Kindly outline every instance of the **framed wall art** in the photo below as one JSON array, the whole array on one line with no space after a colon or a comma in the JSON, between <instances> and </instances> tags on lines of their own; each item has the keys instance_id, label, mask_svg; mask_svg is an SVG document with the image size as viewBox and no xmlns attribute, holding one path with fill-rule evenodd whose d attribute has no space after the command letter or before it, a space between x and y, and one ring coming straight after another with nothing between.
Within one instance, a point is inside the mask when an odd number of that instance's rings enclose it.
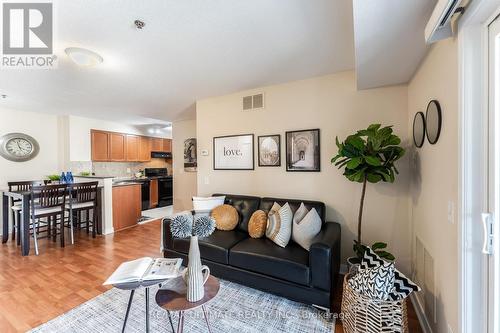
<instances>
[{"instance_id":1,"label":"framed wall art","mask_svg":"<svg viewBox=\"0 0 500 333\"><path fill-rule=\"evenodd\" d=\"M184 141L184 170L187 172L193 172L197 171L197 143L196 138L189 138Z\"/></svg>"},{"instance_id":2,"label":"framed wall art","mask_svg":"<svg viewBox=\"0 0 500 333\"><path fill-rule=\"evenodd\" d=\"M258 163L259 167L277 167L281 166L281 148L280 135L278 134L276 135L258 136Z\"/></svg>"},{"instance_id":3,"label":"framed wall art","mask_svg":"<svg viewBox=\"0 0 500 333\"><path fill-rule=\"evenodd\" d=\"M214 164L214 170L254 170L254 134L245 134L243 135L235 135L216 137L213 138Z\"/></svg>"},{"instance_id":4,"label":"framed wall art","mask_svg":"<svg viewBox=\"0 0 500 333\"><path fill-rule=\"evenodd\" d=\"M308 130L290 131L286 132L286 171L318 172L320 171L320 129L310 129Z\"/></svg>"}]
</instances>

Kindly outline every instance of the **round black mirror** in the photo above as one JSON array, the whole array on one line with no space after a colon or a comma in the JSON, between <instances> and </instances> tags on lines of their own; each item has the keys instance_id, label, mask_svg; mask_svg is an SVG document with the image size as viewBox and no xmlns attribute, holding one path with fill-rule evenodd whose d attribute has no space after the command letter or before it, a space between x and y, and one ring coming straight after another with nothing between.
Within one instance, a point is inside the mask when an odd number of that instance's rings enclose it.
<instances>
[{"instance_id":1,"label":"round black mirror","mask_svg":"<svg viewBox=\"0 0 500 333\"><path fill-rule=\"evenodd\" d=\"M413 139L415 146L419 148L422 147L425 139L426 126L423 112L417 112L415 115L413 122Z\"/></svg>"},{"instance_id":2,"label":"round black mirror","mask_svg":"<svg viewBox=\"0 0 500 333\"><path fill-rule=\"evenodd\" d=\"M440 135L442 122L442 118L440 105L437 100L433 100L429 102L426 113L426 117L425 121L426 125L426 135L428 140L430 144L435 144L438 140Z\"/></svg>"}]
</instances>

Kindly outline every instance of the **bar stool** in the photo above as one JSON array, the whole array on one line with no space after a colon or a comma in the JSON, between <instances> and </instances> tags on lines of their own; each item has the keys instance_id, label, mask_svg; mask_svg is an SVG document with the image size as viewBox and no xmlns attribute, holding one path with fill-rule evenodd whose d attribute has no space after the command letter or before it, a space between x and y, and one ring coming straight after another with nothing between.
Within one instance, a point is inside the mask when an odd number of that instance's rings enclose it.
<instances>
[{"instance_id":1,"label":"bar stool","mask_svg":"<svg viewBox=\"0 0 500 333\"><path fill-rule=\"evenodd\" d=\"M98 215L97 210L97 195L98 182L88 182L69 185L69 197L70 199L65 208L69 213L70 220L69 225L74 226L74 212L80 217L77 220L80 229L82 224L81 213L86 211L86 225L87 233L89 233L90 222L92 225L92 235L94 239L96 236L96 227ZM90 211L92 211L92 221L90 221ZM74 242L73 233L72 231L72 243Z\"/></svg>"},{"instance_id":2,"label":"bar stool","mask_svg":"<svg viewBox=\"0 0 500 333\"><path fill-rule=\"evenodd\" d=\"M49 236L51 231L51 220L55 223L53 224L54 240L56 240L57 234L57 225L60 224L60 237L61 247L65 247L64 234L65 210L67 187L66 183L61 185L33 186L31 190L31 222L30 227L33 231L36 256L39 254L38 247L38 235L40 219L43 218L47 218ZM71 223L71 234L73 234L73 226ZM57 217L60 216L60 223L57 222Z\"/></svg>"},{"instance_id":3,"label":"bar stool","mask_svg":"<svg viewBox=\"0 0 500 333\"><path fill-rule=\"evenodd\" d=\"M21 200L16 200L14 199L11 206L13 226L12 233L12 240L16 240L16 232L18 233L17 240L17 245L21 244L20 243L19 221L22 208L21 205ZM16 191L31 191L32 186L40 185L42 183L39 181L16 181L14 182L8 182L9 192Z\"/></svg>"}]
</instances>

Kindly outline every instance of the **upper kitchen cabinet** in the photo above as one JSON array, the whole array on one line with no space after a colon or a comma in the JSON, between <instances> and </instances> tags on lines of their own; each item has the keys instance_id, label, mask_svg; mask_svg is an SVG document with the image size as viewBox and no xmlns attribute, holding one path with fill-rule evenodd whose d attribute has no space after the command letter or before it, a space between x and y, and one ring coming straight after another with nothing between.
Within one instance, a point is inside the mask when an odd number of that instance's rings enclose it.
<instances>
[{"instance_id":1,"label":"upper kitchen cabinet","mask_svg":"<svg viewBox=\"0 0 500 333\"><path fill-rule=\"evenodd\" d=\"M112 161L125 161L126 159L126 136L125 134L117 133L109 133L109 160Z\"/></svg>"},{"instance_id":2,"label":"upper kitchen cabinet","mask_svg":"<svg viewBox=\"0 0 500 333\"><path fill-rule=\"evenodd\" d=\"M151 159L152 143L152 139L149 137L145 137L141 136L139 142L140 142L139 153L139 161L143 162L150 161Z\"/></svg>"},{"instance_id":3,"label":"upper kitchen cabinet","mask_svg":"<svg viewBox=\"0 0 500 333\"><path fill-rule=\"evenodd\" d=\"M109 133L107 132L99 131L95 130L91 130L91 155L92 161L109 161Z\"/></svg>"},{"instance_id":4,"label":"upper kitchen cabinet","mask_svg":"<svg viewBox=\"0 0 500 333\"><path fill-rule=\"evenodd\" d=\"M150 149L154 152L163 152L163 140L162 138L158 138L154 137L156 138L152 138L152 149Z\"/></svg>"},{"instance_id":5,"label":"upper kitchen cabinet","mask_svg":"<svg viewBox=\"0 0 500 333\"><path fill-rule=\"evenodd\" d=\"M171 139L156 138L152 138L152 149L150 149L154 152L171 152Z\"/></svg>"},{"instance_id":6,"label":"upper kitchen cabinet","mask_svg":"<svg viewBox=\"0 0 500 333\"><path fill-rule=\"evenodd\" d=\"M127 136L126 134L126 160L129 161L139 161L140 159L140 136L132 135L128 134Z\"/></svg>"},{"instance_id":7,"label":"upper kitchen cabinet","mask_svg":"<svg viewBox=\"0 0 500 333\"><path fill-rule=\"evenodd\" d=\"M170 139L162 139L163 147L163 151L166 152L172 152L172 140Z\"/></svg>"}]
</instances>

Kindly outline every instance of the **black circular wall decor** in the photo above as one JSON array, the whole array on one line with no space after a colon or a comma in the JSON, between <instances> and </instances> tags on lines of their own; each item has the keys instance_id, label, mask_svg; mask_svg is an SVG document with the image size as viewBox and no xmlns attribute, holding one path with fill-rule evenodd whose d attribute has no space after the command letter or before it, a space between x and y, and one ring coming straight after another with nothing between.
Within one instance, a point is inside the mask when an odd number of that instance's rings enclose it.
<instances>
[{"instance_id":1,"label":"black circular wall decor","mask_svg":"<svg viewBox=\"0 0 500 333\"><path fill-rule=\"evenodd\" d=\"M440 103L436 100L431 100L427 107L425 123L426 123L426 135L428 140L430 144L435 144L438 140L440 135L442 123L442 117Z\"/></svg>"},{"instance_id":2,"label":"black circular wall decor","mask_svg":"<svg viewBox=\"0 0 500 333\"><path fill-rule=\"evenodd\" d=\"M425 140L426 125L425 118L423 112L417 112L415 115L413 122L413 140L416 147L420 148L422 147Z\"/></svg>"}]
</instances>

